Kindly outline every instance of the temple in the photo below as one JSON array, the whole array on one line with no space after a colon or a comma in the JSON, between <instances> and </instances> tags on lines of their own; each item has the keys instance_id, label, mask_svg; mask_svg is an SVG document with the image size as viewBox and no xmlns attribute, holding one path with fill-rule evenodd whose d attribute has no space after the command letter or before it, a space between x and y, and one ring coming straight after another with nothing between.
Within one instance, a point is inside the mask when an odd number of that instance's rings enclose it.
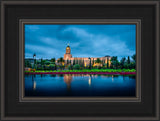
<instances>
[{"instance_id":1,"label":"temple","mask_svg":"<svg viewBox=\"0 0 160 121\"><path fill-rule=\"evenodd\" d=\"M66 53L64 55L64 60L65 62L64 63L65 65L70 64L74 65L75 64L83 65L82 64L85 66L89 66L89 64L93 65L94 66L102 66L102 64L107 64L108 63L109 68L111 64L111 61L110 63L111 57L110 56L98 57L72 57L70 45L69 47L69 43L68 46L66 48ZM101 63L99 63L98 64L97 59L99 59Z\"/></svg>"}]
</instances>

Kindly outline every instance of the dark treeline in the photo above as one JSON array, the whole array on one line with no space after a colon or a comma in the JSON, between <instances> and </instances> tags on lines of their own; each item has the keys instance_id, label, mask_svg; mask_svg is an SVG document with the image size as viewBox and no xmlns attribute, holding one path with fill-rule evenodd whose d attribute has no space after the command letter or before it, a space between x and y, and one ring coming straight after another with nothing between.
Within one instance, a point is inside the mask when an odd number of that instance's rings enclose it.
<instances>
[{"instance_id":1,"label":"dark treeline","mask_svg":"<svg viewBox=\"0 0 160 121\"><path fill-rule=\"evenodd\" d=\"M34 58L35 54L34 53L33 59L25 59L25 67L26 67L38 70L49 70L66 69L72 70L87 69L135 69L136 67L136 57L135 53L130 59L130 56L126 57L124 57L119 61L117 57L118 56L114 56L110 58L112 59L110 60L107 59L107 63L106 64L104 60L100 60L98 57L96 60L90 60L90 64L86 65L83 59L81 60L74 59L72 63L71 60L66 60L66 63L65 60L64 61L63 57L59 58L56 62L56 60L55 58L49 59L38 59L38 60Z\"/></svg>"},{"instance_id":2,"label":"dark treeline","mask_svg":"<svg viewBox=\"0 0 160 121\"><path fill-rule=\"evenodd\" d=\"M111 67L109 68L118 69L125 69L123 68L128 69L136 69L136 56L135 53L132 57L131 55L132 61L130 60L130 56L127 57L127 60L124 56L120 61L117 60L117 56L113 56L111 59Z\"/></svg>"}]
</instances>

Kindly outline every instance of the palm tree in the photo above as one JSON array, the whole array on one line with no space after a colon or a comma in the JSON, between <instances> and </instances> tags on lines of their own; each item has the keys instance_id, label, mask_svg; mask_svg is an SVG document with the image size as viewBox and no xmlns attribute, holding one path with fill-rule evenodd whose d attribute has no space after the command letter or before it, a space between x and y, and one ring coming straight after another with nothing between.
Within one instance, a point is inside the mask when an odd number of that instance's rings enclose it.
<instances>
[{"instance_id":1,"label":"palm tree","mask_svg":"<svg viewBox=\"0 0 160 121\"><path fill-rule=\"evenodd\" d=\"M113 56L111 59L111 64L113 67L113 68L117 69L119 63L117 57L118 56Z\"/></svg>"},{"instance_id":2,"label":"palm tree","mask_svg":"<svg viewBox=\"0 0 160 121\"><path fill-rule=\"evenodd\" d=\"M101 63L101 61L98 57L97 60L94 62L98 63Z\"/></svg>"},{"instance_id":3,"label":"palm tree","mask_svg":"<svg viewBox=\"0 0 160 121\"><path fill-rule=\"evenodd\" d=\"M63 57L62 56L60 59L59 57L58 63L61 63L61 66L62 64L64 61Z\"/></svg>"},{"instance_id":4,"label":"palm tree","mask_svg":"<svg viewBox=\"0 0 160 121\"><path fill-rule=\"evenodd\" d=\"M98 57L95 61L96 68L97 66L98 68L102 66L101 65L102 62Z\"/></svg>"},{"instance_id":5,"label":"palm tree","mask_svg":"<svg viewBox=\"0 0 160 121\"><path fill-rule=\"evenodd\" d=\"M51 58L51 62L55 63L56 58L55 60L55 58Z\"/></svg>"},{"instance_id":6,"label":"palm tree","mask_svg":"<svg viewBox=\"0 0 160 121\"><path fill-rule=\"evenodd\" d=\"M62 57L58 59L58 63L62 64L60 66L61 70L63 67L62 63L65 62L63 58L64 57Z\"/></svg>"}]
</instances>

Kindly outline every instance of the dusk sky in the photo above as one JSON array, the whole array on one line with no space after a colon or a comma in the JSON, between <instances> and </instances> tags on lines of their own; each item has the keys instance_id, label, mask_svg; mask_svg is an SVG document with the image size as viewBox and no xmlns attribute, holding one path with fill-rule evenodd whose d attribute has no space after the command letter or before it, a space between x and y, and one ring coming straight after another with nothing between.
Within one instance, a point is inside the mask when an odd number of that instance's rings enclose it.
<instances>
[{"instance_id":1,"label":"dusk sky","mask_svg":"<svg viewBox=\"0 0 160 121\"><path fill-rule=\"evenodd\" d=\"M136 53L136 25L25 25L25 58L32 58L34 53L36 53L36 58L41 58L45 59L56 58L56 59L64 56L66 47L68 42L71 48L71 53L73 57L103 57L107 55L112 56L117 56L119 60L123 57L131 56Z\"/></svg>"}]
</instances>

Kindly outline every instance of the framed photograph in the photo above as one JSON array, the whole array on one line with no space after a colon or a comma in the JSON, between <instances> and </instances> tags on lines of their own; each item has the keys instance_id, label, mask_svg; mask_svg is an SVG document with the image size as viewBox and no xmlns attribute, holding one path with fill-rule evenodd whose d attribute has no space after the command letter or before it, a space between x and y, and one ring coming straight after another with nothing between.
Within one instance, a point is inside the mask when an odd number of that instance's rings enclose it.
<instances>
[{"instance_id":1,"label":"framed photograph","mask_svg":"<svg viewBox=\"0 0 160 121\"><path fill-rule=\"evenodd\" d=\"M32 20L25 19L27 20L20 20L20 44L19 48L21 48L20 53L20 60L23 64L19 65L22 74L20 74L20 89L21 101L47 100L54 101L96 101L94 102L101 101L140 101L140 65L139 67L140 61L140 42L140 20L127 20L117 19L113 20L103 19L94 20L86 19L69 19L47 20L38 20L30 19ZM136 61L136 49L139 60ZM136 62L138 73L136 80ZM137 50L136 47L136 42L137 44ZM119 46L123 44L123 46ZM47 49L47 51L43 50ZM46 80L48 81L41 81Z\"/></svg>"},{"instance_id":2,"label":"framed photograph","mask_svg":"<svg viewBox=\"0 0 160 121\"><path fill-rule=\"evenodd\" d=\"M159 120L159 1L69 1L4 1L1 2L1 119L4 120Z\"/></svg>"}]
</instances>

